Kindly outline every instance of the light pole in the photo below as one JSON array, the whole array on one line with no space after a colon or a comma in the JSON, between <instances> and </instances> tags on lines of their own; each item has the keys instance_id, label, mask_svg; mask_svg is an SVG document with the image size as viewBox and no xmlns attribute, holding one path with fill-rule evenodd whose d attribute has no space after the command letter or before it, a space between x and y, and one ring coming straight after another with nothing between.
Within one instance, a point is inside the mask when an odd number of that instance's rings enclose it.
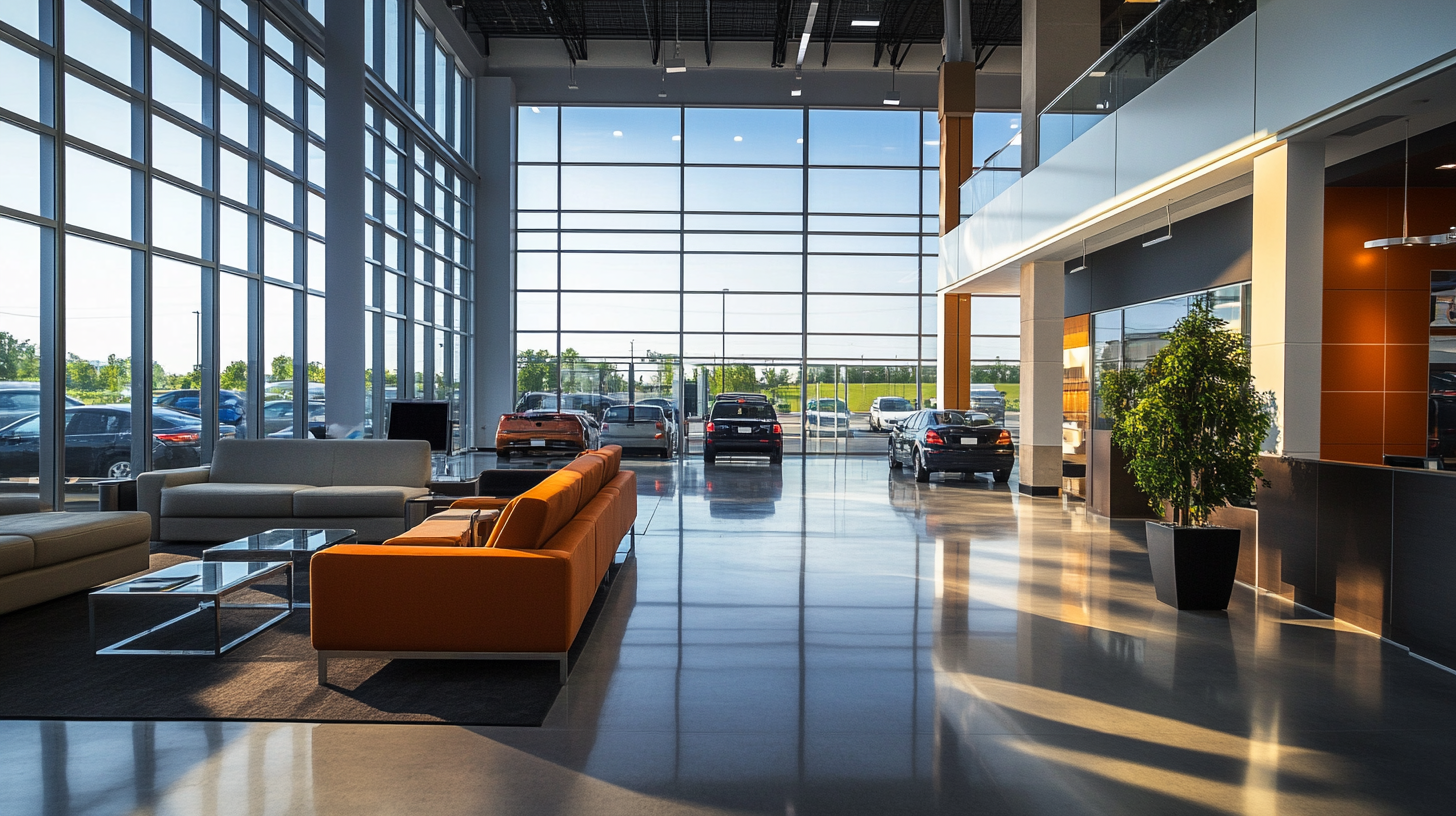
<instances>
[{"instance_id":1,"label":"light pole","mask_svg":"<svg viewBox=\"0 0 1456 816\"><path fill-rule=\"evenodd\" d=\"M726 373L725 368L726 362L726 296L729 291L729 288L723 288L721 298L720 331L721 338L720 357L720 388L726 385Z\"/></svg>"}]
</instances>

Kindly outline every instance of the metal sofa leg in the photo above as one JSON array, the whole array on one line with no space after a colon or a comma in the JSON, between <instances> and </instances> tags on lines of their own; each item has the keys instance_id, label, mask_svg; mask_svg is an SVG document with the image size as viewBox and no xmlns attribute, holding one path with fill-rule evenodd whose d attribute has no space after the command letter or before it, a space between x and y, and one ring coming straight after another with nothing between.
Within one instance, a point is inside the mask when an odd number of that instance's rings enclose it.
<instances>
[{"instance_id":1,"label":"metal sofa leg","mask_svg":"<svg viewBox=\"0 0 1456 816\"><path fill-rule=\"evenodd\" d=\"M327 664L328 658L322 653L317 654L317 681L318 685L327 685Z\"/></svg>"}]
</instances>

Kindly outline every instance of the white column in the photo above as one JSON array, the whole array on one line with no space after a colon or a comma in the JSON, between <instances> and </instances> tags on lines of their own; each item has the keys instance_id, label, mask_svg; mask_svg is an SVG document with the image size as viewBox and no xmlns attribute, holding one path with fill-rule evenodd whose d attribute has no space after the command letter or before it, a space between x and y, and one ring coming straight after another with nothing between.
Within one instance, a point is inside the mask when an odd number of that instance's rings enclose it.
<instances>
[{"instance_id":1,"label":"white column","mask_svg":"<svg viewBox=\"0 0 1456 816\"><path fill-rule=\"evenodd\" d=\"M493 448L499 416L513 409L515 394L515 338L514 307L515 275L515 201L516 115L514 82L506 77L476 77L476 168L482 178L476 193L475 226L474 326L472 440L473 447Z\"/></svg>"},{"instance_id":2,"label":"white column","mask_svg":"<svg viewBox=\"0 0 1456 816\"><path fill-rule=\"evenodd\" d=\"M1032 495L1056 495L1060 490L1062 467L1061 432L1062 417L1063 333L1065 311L1064 264L1060 262L1034 262L1022 264L1020 273L1021 347L1020 443L1018 453L1020 468L1020 492Z\"/></svg>"},{"instance_id":3,"label":"white column","mask_svg":"<svg viewBox=\"0 0 1456 816\"><path fill-rule=\"evenodd\" d=\"M365 417L365 370L368 365L365 338L365 195L364 116L365 94L364 14L367 5L354 0L328 0L326 5L325 66L327 88L325 122L328 138L325 176L327 203L325 222L328 236L325 265L326 298L325 317L326 418L329 425L362 429Z\"/></svg>"},{"instance_id":4,"label":"white column","mask_svg":"<svg viewBox=\"0 0 1456 816\"><path fill-rule=\"evenodd\" d=\"M1251 319L1252 362L1256 388L1275 393L1276 427L1266 442L1265 452L1297 458L1319 459L1320 438L1323 271L1324 148L1321 142L1287 143L1254 159Z\"/></svg>"}]
</instances>

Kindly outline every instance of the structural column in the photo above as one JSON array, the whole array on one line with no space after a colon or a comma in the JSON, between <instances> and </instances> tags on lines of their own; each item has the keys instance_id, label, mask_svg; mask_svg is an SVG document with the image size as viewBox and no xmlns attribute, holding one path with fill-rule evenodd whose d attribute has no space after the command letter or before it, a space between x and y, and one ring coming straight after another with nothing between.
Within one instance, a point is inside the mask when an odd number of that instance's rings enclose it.
<instances>
[{"instance_id":1,"label":"structural column","mask_svg":"<svg viewBox=\"0 0 1456 816\"><path fill-rule=\"evenodd\" d=\"M1043 109L1096 61L1101 54L1100 0L1022 0L1022 68L1021 79L1022 99L1021 154L1023 175L1038 166L1039 146L1037 116Z\"/></svg>"},{"instance_id":2,"label":"structural column","mask_svg":"<svg viewBox=\"0 0 1456 816\"><path fill-rule=\"evenodd\" d=\"M1020 273L1021 347L1020 442L1018 457L1020 468L1020 492L1035 496L1056 496L1060 489L1062 470L1062 426L1063 340L1065 307L1063 262L1034 262L1022 264Z\"/></svg>"},{"instance_id":3,"label":"structural column","mask_svg":"<svg viewBox=\"0 0 1456 816\"><path fill-rule=\"evenodd\" d=\"M940 127L939 148L939 230L942 237L959 225L961 217L960 186L969 179L973 169L973 116L975 109L975 64L971 62L945 62L940 66L938 104L938 118Z\"/></svg>"},{"instance_id":4,"label":"structural column","mask_svg":"<svg viewBox=\"0 0 1456 816\"><path fill-rule=\"evenodd\" d=\"M327 0L325 33L326 129L330 135L325 173L327 200L325 223L328 238L325 263L326 300L325 319L326 419L333 433L362 431L365 417L366 324L365 315L366 270L364 252L365 230L365 166L364 143L365 90L364 15L368 6L355 0Z\"/></svg>"},{"instance_id":5,"label":"structural column","mask_svg":"<svg viewBox=\"0 0 1456 816\"><path fill-rule=\"evenodd\" d=\"M969 384L971 380L970 349L970 294L941 293L938 298L940 320L938 330L937 407L944 409L963 410L969 408Z\"/></svg>"},{"instance_id":6,"label":"structural column","mask_svg":"<svg viewBox=\"0 0 1456 816\"><path fill-rule=\"evenodd\" d=\"M515 188L516 124L515 91L513 80L503 77L476 77L476 167L481 177L476 196L475 220L474 333L472 393L474 409L471 446L493 448L495 430L500 415L512 411L515 397L515 342L514 323L516 192Z\"/></svg>"},{"instance_id":7,"label":"structural column","mask_svg":"<svg viewBox=\"0 0 1456 816\"><path fill-rule=\"evenodd\" d=\"M1322 142L1290 142L1254 158L1254 170L1251 311L1252 364L1256 387L1275 394L1275 427L1264 448L1269 453L1297 458L1319 459L1320 441L1324 212L1324 148Z\"/></svg>"}]
</instances>

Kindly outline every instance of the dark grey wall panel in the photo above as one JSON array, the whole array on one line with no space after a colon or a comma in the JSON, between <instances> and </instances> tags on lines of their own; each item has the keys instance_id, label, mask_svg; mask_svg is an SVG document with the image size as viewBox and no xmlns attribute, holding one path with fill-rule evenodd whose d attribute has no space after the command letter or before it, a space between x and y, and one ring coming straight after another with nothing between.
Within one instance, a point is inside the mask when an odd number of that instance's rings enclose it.
<instances>
[{"instance_id":1,"label":"dark grey wall panel","mask_svg":"<svg viewBox=\"0 0 1456 816\"><path fill-rule=\"evenodd\" d=\"M1456 474L1396 471L1394 475L1393 552L1391 579L1390 637L1407 646L1414 652L1450 666L1456 666L1456 554L1452 538L1451 512L1456 506Z\"/></svg>"},{"instance_id":2,"label":"dark grey wall panel","mask_svg":"<svg viewBox=\"0 0 1456 816\"><path fill-rule=\"evenodd\" d=\"M1261 483L1257 489L1259 565L1259 586L1326 612L1331 611L1330 604L1322 604L1315 595L1316 575L1316 540L1319 462L1262 457L1260 463L1267 485Z\"/></svg>"},{"instance_id":3,"label":"dark grey wall panel","mask_svg":"<svg viewBox=\"0 0 1456 816\"><path fill-rule=\"evenodd\" d=\"M1393 469L1322 462L1319 466L1318 493L1318 537L1316 549L1316 594L1333 602L1335 615L1372 631L1383 633L1389 614Z\"/></svg>"},{"instance_id":4,"label":"dark grey wall panel","mask_svg":"<svg viewBox=\"0 0 1456 816\"><path fill-rule=\"evenodd\" d=\"M1066 277L1065 315L1086 314L1251 280L1252 198L1245 198L1174 223L1172 240L1144 248L1141 242L1162 233L1163 229L1088 254L1088 269ZM1080 257L1066 264L1068 270L1081 263Z\"/></svg>"}]
</instances>

